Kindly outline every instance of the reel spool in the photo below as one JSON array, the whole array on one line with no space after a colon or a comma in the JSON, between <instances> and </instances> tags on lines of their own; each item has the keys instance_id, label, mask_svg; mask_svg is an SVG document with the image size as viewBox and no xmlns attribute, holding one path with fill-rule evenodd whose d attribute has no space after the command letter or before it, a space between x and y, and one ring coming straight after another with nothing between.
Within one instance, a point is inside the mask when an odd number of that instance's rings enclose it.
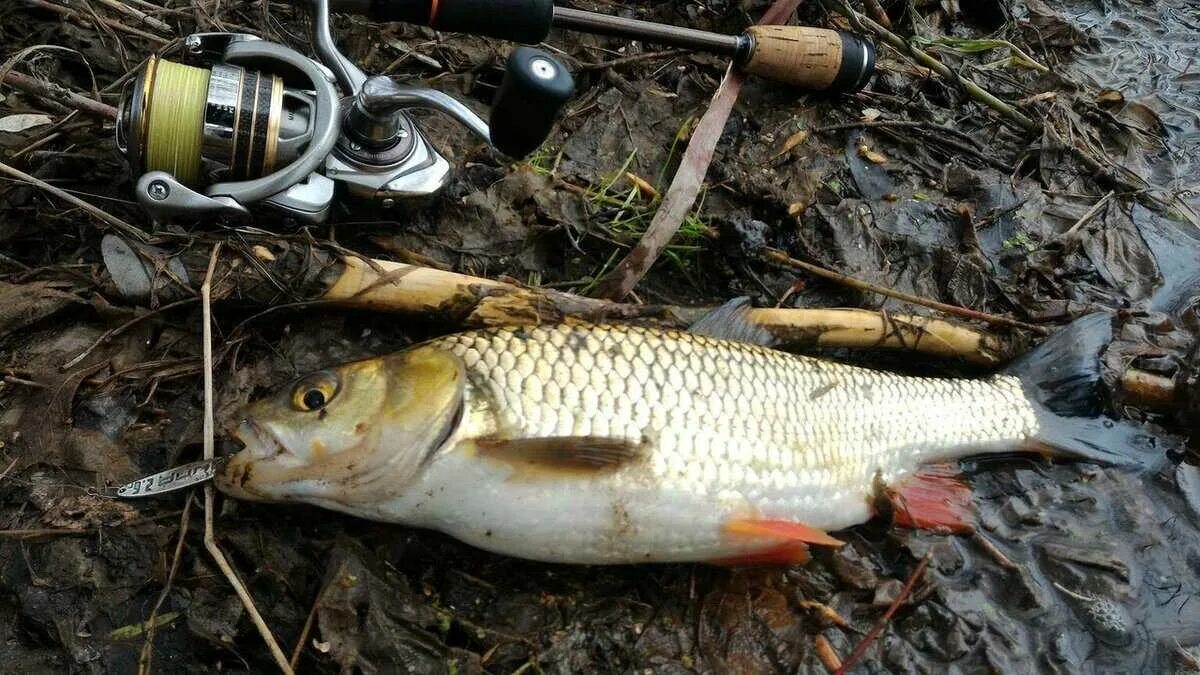
<instances>
[{"instance_id":1,"label":"reel spool","mask_svg":"<svg viewBox=\"0 0 1200 675\"><path fill-rule=\"evenodd\" d=\"M244 215L252 203L264 202L278 206L302 219L315 221L325 217L333 194L333 182L318 172L337 140L339 116L338 94L328 69L291 49L247 35L221 33L190 35L185 42L187 59L196 65L152 57L133 81L120 105L116 129L117 144L137 178L136 196L142 205L155 214L219 212Z\"/></svg>"},{"instance_id":2,"label":"reel spool","mask_svg":"<svg viewBox=\"0 0 1200 675\"><path fill-rule=\"evenodd\" d=\"M210 175L238 181L262 177L294 161L311 141L314 100L308 95L285 87L281 77L222 62L204 69L152 56L121 105L118 122L118 142L135 174L157 171L167 172L191 188L211 182Z\"/></svg>"}]
</instances>

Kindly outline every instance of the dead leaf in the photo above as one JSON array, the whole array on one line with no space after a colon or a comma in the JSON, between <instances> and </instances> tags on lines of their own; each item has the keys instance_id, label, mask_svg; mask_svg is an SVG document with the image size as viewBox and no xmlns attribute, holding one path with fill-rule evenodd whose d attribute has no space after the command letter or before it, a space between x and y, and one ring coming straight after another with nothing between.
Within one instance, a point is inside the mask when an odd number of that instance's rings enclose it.
<instances>
[{"instance_id":1,"label":"dead leaf","mask_svg":"<svg viewBox=\"0 0 1200 675\"><path fill-rule=\"evenodd\" d=\"M29 129L50 124L52 120L50 116L43 114L15 114L0 118L0 132L17 133L25 131Z\"/></svg>"},{"instance_id":2,"label":"dead leaf","mask_svg":"<svg viewBox=\"0 0 1200 675\"><path fill-rule=\"evenodd\" d=\"M262 261L271 262L276 260L276 256L267 248L261 244L253 246L252 251L256 258Z\"/></svg>"},{"instance_id":3,"label":"dead leaf","mask_svg":"<svg viewBox=\"0 0 1200 675\"><path fill-rule=\"evenodd\" d=\"M46 527L75 530L103 527L113 527L128 522L138 515L137 511L127 503L94 495L81 495L65 497L51 501L43 513L42 520Z\"/></svg>"},{"instance_id":4,"label":"dead leaf","mask_svg":"<svg viewBox=\"0 0 1200 675\"><path fill-rule=\"evenodd\" d=\"M802 130L793 134L786 139L780 151L773 156L772 161L785 155L804 142L809 138L810 132L807 130Z\"/></svg>"},{"instance_id":5,"label":"dead leaf","mask_svg":"<svg viewBox=\"0 0 1200 675\"><path fill-rule=\"evenodd\" d=\"M43 281L35 281L22 284L11 284L0 281L0 337L21 329L58 312L70 305L81 301L77 296L60 289L64 288L63 284Z\"/></svg>"},{"instance_id":6,"label":"dead leaf","mask_svg":"<svg viewBox=\"0 0 1200 675\"><path fill-rule=\"evenodd\" d=\"M862 111L862 121L869 123L874 121L883 115L882 111L876 108L867 108Z\"/></svg>"},{"instance_id":7,"label":"dead leaf","mask_svg":"<svg viewBox=\"0 0 1200 675\"><path fill-rule=\"evenodd\" d=\"M864 142L858 146L858 152L861 157L875 164L884 165L889 161L887 157L882 154L872 150Z\"/></svg>"},{"instance_id":8,"label":"dead leaf","mask_svg":"<svg viewBox=\"0 0 1200 675\"><path fill-rule=\"evenodd\" d=\"M1022 98L1018 102L1019 105L1028 105L1039 102L1053 100L1057 98L1057 92L1049 91Z\"/></svg>"},{"instance_id":9,"label":"dead leaf","mask_svg":"<svg viewBox=\"0 0 1200 675\"><path fill-rule=\"evenodd\" d=\"M1096 98L1096 102L1103 105L1117 105L1124 102L1125 98L1121 92L1117 90L1107 89L1099 93Z\"/></svg>"}]
</instances>

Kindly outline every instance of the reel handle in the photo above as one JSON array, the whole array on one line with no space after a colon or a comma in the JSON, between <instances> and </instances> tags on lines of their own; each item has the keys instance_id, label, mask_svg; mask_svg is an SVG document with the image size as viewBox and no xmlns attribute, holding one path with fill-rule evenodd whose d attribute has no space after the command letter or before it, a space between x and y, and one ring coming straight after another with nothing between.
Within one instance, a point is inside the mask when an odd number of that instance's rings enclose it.
<instances>
[{"instance_id":1,"label":"reel handle","mask_svg":"<svg viewBox=\"0 0 1200 675\"><path fill-rule=\"evenodd\" d=\"M514 50L508 60L504 78L492 105L489 124L492 144L504 154L514 158L524 158L542 145L551 132L561 110L574 93L574 80L565 66L544 51L522 46Z\"/></svg>"},{"instance_id":2,"label":"reel handle","mask_svg":"<svg viewBox=\"0 0 1200 675\"><path fill-rule=\"evenodd\" d=\"M386 22L395 21L428 26L441 31L458 32L530 44L535 44L545 39L550 32L554 15L554 0L331 0L332 10L364 14L375 20Z\"/></svg>"}]
</instances>

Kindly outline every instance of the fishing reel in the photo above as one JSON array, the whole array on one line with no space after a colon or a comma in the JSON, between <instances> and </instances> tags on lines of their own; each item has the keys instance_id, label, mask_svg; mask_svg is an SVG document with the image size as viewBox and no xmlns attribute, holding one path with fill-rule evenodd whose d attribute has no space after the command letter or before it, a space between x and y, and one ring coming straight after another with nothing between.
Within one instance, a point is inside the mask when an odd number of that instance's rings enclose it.
<instances>
[{"instance_id":1,"label":"fishing reel","mask_svg":"<svg viewBox=\"0 0 1200 675\"><path fill-rule=\"evenodd\" d=\"M504 154L520 159L541 146L575 87L566 66L547 53L524 45L513 50L487 122L453 97L434 89L406 86L386 76L368 76L336 48L330 32L330 0L312 0L315 61L287 47L246 34L205 33L188 36L177 59L151 58L125 93L117 121L117 143L136 176L136 199L153 215L247 214L254 205L271 206L304 223L324 221L340 186L347 194L386 206L436 194L448 183L451 167L423 135L407 111L421 107L446 114ZM875 47L855 35L802 26L755 26L742 35L725 35L559 7L550 0L332 0L339 10L365 14L382 21L400 21L526 43L542 42L553 27L642 40L729 56L747 73L812 90L851 92L863 87L874 71Z\"/></svg>"},{"instance_id":2,"label":"fishing reel","mask_svg":"<svg viewBox=\"0 0 1200 675\"><path fill-rule=\"evenodd\" d=\"M287 47L246 34L206 33L187 36L180 59L151 58L127 90L117 118L117 144L137 177L135 191L138 202L154 215L247 214L253 205L271 206L302 222L317 223L326 219L340 183L348 194L386 206L439 193L449 180L451 166L423 135L407 111L419 107L444 113L508 156L521 158L536 149L548 136L561 108L575 91L569 70L548 53L521 46L510 55L503 81L493 103L489 123L453 97L437 90L403 85L388 77L368 77L335 48L330 32L327 0L314 0L314 41L321 63Z\"/></svg>"}]
</instances>

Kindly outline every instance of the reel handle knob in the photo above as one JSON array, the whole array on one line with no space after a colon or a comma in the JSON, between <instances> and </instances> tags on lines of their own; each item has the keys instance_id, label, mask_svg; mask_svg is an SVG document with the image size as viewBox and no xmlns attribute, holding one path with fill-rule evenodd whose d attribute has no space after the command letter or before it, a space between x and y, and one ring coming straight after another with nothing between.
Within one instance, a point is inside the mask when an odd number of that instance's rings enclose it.
<instances>
[{"instance_id":1,"label":"reel handle knob","mask_svg":"<svg viewBox=\"0 0 1200 675\"><path fill-rule=\"evenodd\" d=\"M489 122L491 142L499 150L510 157L522 158L536 150L548 137L561 110L574 92L574 80L564 65L544 51L528 47L517 47L509 57L504 79L492 105Z\"/></svg>"},{"instance_id":2,"label":"reel handle knob","mask_svg":"<svg viewBox=\"0 0 1200 675\"><path fill-rule=\"evenodd\" d=\"M742 65L745 72L779 82L809 89L847 93L859 91L873 75L876 57L876 52L873 44L854 35L833 30L803 26L760 25L750 28L746 34L753 42L748 56Z\"/></svg>"}]
</instances>

